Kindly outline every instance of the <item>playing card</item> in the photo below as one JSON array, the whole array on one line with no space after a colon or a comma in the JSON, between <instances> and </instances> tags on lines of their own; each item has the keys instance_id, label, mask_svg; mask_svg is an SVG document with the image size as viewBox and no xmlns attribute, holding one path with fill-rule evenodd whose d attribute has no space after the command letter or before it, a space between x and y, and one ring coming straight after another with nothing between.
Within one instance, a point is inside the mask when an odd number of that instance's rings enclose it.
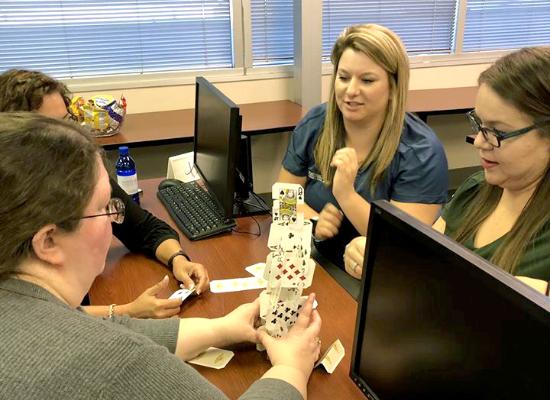
<instances>
[{"instance_id":1,"label":"playing card","mask_svg":"<svg viewBox=\"0 0 550 400\"><path fill-rule=\"evenodd\" d=\"M328 373L332 373L344 357L345 355L345 350L340 340L338 339L332 343L319 360L314 366L317 367L322 364Z\"/></svg>"},{"instance_id":2,"label":"playing card","mask_svg":"<svg viewBox=\"0 0 550 400\"><path fill-rule=\"evenodd\" d=\"M283 237L286 233L286 226L277 224L278 223L271 223L270 230L268 240L268 247L272 250L277 250L281 245L282 240L283 242Z\"/></svg>"},{"instance_id":3,"label":"playing card","mask_svg":"<svg viewBox=\"0 0 550 400\"><path fill-rule=\"evenodd\" d=\"M279 223L281 219L280 217L280 213L279 200L273 200L272 211L272 219L273 223Z\"/></svg>"},{"instance_id":4,"label":"playing card","mask_svg":"<svg viewBox=\"0 0 550 400\"><path fill-rule=\"evenodd\" d=\"M298 184L294 184L277 182L272 186L272 199L275 200L286 201L289 203L300 204L304 204L304 190L302 186Z\"/></svg>"},{"instance_id":5,"label":"playing card","mask_svg":"<svg viewBox=\"0 0 550 400\"><path fill-rule=\"evenodd\" d=\"M169 298L169 299L173 299L180 298L182 302L192 294L195 292L195 288L189 289L183 288L174 292Z\"/></svg>"},{"instance_id":6,"label":"playing card","mask_svg":"<svg viewBox=\"0 0 550 400\"><path fill-rule=\"evenodd\" d=\"M266 282L263 278L259 277L248 277L246 278L242 278L219 280L215 280L210 282L210 291L213 293L217 293L234 292L238 291L258 289L266 287Z\"/></svg>"},{"instance_id":7,"label":"playing card","mask_svg":"<svg viewBox=\"0 0 550 400\"><path fill-rule=\"evenodd\" d=\"M219 369L224 368L234 355L232 351L211 347L207 349L207 350L188 362L191 363L211 368Z\"/></svg>"},{"instance_id":8,"label":"playing card","mask_svg":"<svg viewBox=\"0 0 550 400\"><path fill-rule=\"evenodd\" d=\"M255 277L258 277L263 278L264 272L267 263L261 262L245 267L245 270Z\"/></svg>"},{"instance_id":9,"label":"playing card","mask_svg":"<svg viewBox=\"0 0 550 400\"><path fill-rule=\"evenodd\" d=\"M267 332L274 337L284 337L295 322L303 305L307 298L305 296L286 299L283 295L274 305L273 303L265 317L265 324Z\"/></svg>"}]
</instances>

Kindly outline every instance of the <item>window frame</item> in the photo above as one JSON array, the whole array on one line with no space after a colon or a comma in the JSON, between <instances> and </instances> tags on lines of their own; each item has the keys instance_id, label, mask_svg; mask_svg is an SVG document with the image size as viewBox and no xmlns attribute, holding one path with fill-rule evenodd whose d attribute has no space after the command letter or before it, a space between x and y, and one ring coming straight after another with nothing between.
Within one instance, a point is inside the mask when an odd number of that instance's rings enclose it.
<instances>
[{"instance_id":1,"label":"window frame","mask_svg":"<svg viewBox=\"0 0 550 400\"><path fill-rule=\"evenodd\" d=\"M188 85L194 84L196 75L204 76L214 83L246 81L250 80L292 78L294 74L294 65L264 66L253 66L252 59L251 21L250 14L250 0L231 0L234 68L180 71L176 72L161 72L157 73L117 75L94 77L85 77L62 79L69 86L73 92L86 92L106 90L148 88L169 86ZM462 53L462 41L464 30L467 5L467 0L458 0L455 53L447 55L420 55L410 56L410 63L411 69L484 64L491 63L502 56L508 54L511 50ZM322 76L332 75L333 68L331 62L322 62Z\"/></svg>"}]
</instances>

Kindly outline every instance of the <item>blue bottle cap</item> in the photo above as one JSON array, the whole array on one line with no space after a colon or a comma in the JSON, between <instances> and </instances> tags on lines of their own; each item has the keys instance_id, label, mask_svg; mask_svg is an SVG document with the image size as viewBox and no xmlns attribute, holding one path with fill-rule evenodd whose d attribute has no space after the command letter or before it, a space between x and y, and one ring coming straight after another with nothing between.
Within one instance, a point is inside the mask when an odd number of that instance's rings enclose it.
<instances>
[{"instance_id":1,"label":"blue bottle cap","mask_svg":"<svg viewBox=\"0 0 550 400\"><path fill-rule=\"evenodd\" d=\"M128 154L128 146L119 146L119 152L121 155L125 155Z\"/></svg>"}]
</instances>

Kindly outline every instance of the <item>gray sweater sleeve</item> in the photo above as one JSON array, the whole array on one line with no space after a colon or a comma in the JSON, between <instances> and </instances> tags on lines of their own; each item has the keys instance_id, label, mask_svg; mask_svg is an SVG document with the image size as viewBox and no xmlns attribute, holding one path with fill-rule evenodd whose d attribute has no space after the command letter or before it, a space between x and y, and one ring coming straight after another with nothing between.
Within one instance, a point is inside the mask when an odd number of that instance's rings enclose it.
<instances>
[{"instance_id":1,"label":"gray sweater sleeve","mask_svg":"<svg viewBox=\"0 0 550 400\"><path fill-rule=\"evenodd\" d=\"M170 353L175 353L179 328L179 318L157 319L142 319L132 318L126 315L122 316L113 316L112 322L116 324L124 326L132 331L148 337L156 343L167 348Z\"/></svg>"},{"instance_id":2,"label":"gray sweater sleeve","mask_svg":"<svg viewBox=\"0 0 550 400\"><path fill-rule=\"evenodd\" d=\"M264 400L268 399L287 400L303 400L303 398L299 391L291 385L284 381L278 379L266 378L264 379L260 379L255 382L250 387L239 399L242 400Z\"/></svg>"}]
</instances>

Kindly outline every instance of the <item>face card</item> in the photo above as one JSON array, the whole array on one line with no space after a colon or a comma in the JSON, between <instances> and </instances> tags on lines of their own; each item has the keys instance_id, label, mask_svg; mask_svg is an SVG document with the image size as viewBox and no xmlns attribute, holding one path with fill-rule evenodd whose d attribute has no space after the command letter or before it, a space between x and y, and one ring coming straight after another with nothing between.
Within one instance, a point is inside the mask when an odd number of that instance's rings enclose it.
<instances>
[{"instance_id":1,"label":"face card","mask_svg":"<svg viewBox=\"0 0 550 400\"><path fill-rule=\"evenodd\" d=\"M294 184L277 182L272 186L272 199L275 200L286 201L289 203L300 204L304 204L304 190L302 186L298 184Z\"/></svg>"},{"instance_id":2,"label":"face card","mask_svg":"<svg viewBox=\"0 0 550 400\"><path fill-rule=\"evenodd\" d=\"M192 359L187 362L211 368L220 369L225 367L235 354L232 351L211 347L193 359Z\"/></svg>"},{"instance_id":3,"label":"face card","mask_svg":"<svg viewBox=\"0 0 550 400\"><path fill-rule=\"evenodd\" d=\"M272 219L273 223L278 223L281 221L280 212L280 207L279 200L273 200L272 211Z\"/></svg>"}]
</instances>

